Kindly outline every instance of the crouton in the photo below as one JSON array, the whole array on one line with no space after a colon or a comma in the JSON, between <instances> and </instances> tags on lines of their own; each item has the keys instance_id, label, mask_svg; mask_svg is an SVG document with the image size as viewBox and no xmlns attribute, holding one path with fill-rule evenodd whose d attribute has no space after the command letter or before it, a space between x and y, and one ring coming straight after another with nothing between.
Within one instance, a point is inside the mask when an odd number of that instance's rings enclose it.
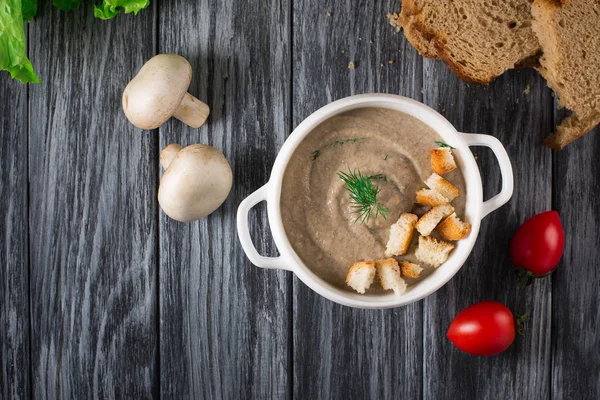
<instances>
[{"instance_id":1,"label":"crouton","mask_svg":"<svg viewBox=\"0 0 600 400\"><path fill-rule=\"evenodd\" d=\"M373 283L376 272L375 261L365 261L363 262L358 262L351 266L347 275L346 280L347 285L351 287L359 293L363 294L366 290L370 288L371 284Z\"/></svg>"},{"instance_id":2,"label":"crouton","mask_svg":"<svg viewBox=\"0 0 600 400\"><path fill-rule=\"evenodd\" d=\"M418 260L424 263L432 266L436 268L445 262L448 258L449 254L455 246L453 244L445 242L429 236L428 237L420 236L418 240L418 247L415 253Z\"/></svg>"},{"instance_id":3,"label":"crouton","mask_svg":"<svg viewBox=\"0 0 600 400\"><path fill-rule=\"evenodd\" d=\"M437 206L441 205L448 204L450 200L445 197L437 191L431 189L427 189L423 188L416 192L416 203L427 206Z\"/></svg>"},{"instance_id":4,"label":"crouton","mask_svg":"<svg viewBox=\"0 0 600 400\"><path fill-rule=\"evenodd\" d=\"M388 257L396 255L404 255L408 251L413 235L414 229L418 219L416 215L408 213L404 213L400 217L397 222L390 227L390 234L386 249L385 254Z\"/></svg>"},{"instance_id":5,"label":"crouton","mask_svg":"<svg viewBox=\"0 0 600 400\"><path fill-rule=\"evenodd\" d=\"M450 205L447 204L434 207L422 216L418 221L416 225L416 229L424 236L429 236L439 223L443 219L447 217L454 212L454 208Z\"/></svg>"},{"instance_id":6,"label":"crouton","mask_svg":"<svg viewBox=\"0 0 600 400\"><path fill-rule=\"evenodd\" d=\"M437 192L450 201L451 201L460 195L460 190L453 185L445 179L439 175L434 172L425 182L428 187Z\"/></svg>"},{"instance_id":7,"label":"crouton","mask_svg":"<svg viewBox=\"0 0 600 400\"><path fill-rule=\"evenodd\" d=\"M401 270L401 274L406 277L411 278L418 278L423 270L423 268L416 264L408 262L400 262L399 265Z\"/></svg>"},{"instance_id":8,"label":"crouton","mask_svg":"<svg viewBox=\"0 0 600 400\"><path fill-rule=\"evenodd\" d=\"M464 238L470 233L471 229L471 224L461 221L454 213L445 219L437 226L436 230L444 239L453 241L460 240Z\"/></svg>"},{"instance_id":9,"label":"crouton","mask_svg":"<svg viewBox=\"0 0 600 400\"><path fill-rule=\"evenodd\" d=\"M431 150L431 164L433 169L436 174L442 175L451 171L457 168L452 152L452 149L448 147L438 147L438 148Z\"/></svg>"},{"instance_id":10,"label":"crouton","mask_svg":"<svg viewBox=\"0 0 600 400\"><path fill-rule=\"evenodd\" d=\"M394 258L388 258L390 259L378 260L376 261L377 273L381 286L385 290L393 290L396 295L401 295L406 291L407 285L401 275L398 263Z\"/></svg>"}]
</instances>

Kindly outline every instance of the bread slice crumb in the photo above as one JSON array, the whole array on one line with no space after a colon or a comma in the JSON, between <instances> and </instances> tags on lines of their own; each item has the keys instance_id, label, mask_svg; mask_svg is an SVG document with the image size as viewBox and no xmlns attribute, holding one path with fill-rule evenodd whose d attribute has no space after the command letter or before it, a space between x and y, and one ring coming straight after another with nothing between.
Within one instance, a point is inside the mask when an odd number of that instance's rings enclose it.
<instances>
[{"instance_id":1,"label":"bread slice crumb","mask_svg":"<svg viewBox=\"0 0 600 400\"><path fill-rule=\"evenodd\" d=\"M460 195L460 190L453 185L448 181L439 175L434 172L425 182L430 189L434 190L450 201L454 200L454 199Z\"/></svg>"},{"instance_id":2,"label":"bread slice crumb","mask_svg":"<svg viewBox=\"0 0 600 400\"><path fill-rule=\"evenodd\" d=\"M418 247L415 253L417 259L421 262L432 266L436 268L443 264L448 258L450 253L455 246L453 244L445 242L429 236L420 236L418 242Z\"/></svg>"},{"instance_id":3,"label":"bread slice crumb","mask_svg":"<svg viewBox=\"0 0 600 400\"><path fill-rule=\"evenodd\" d=\"M455 213L454 213L445 219L437 226L436 230L444 239L449 240L455 241L460 240L466 237L470 233L471 229L471 224L463 222L459 219Z\"/></svg>"},{"instance_id":4,"label":"bread slice crumb","mask_svg":"<svg viewBox=\"0 0 600 400\"><path fill-rule=\"evenodd\" d=\"M429 236L439 223L443 219L449 216L454 212L454 207L447 204L434 207L422 216L418 221L415 227L421 235L425 236Z\"/></svg>"},{"instance_id":5,"label":"bread slice crumb","mask_svg":"<svg viewBox=\"0 0 600 400\"><path fill-rule=\"evenodd\" d=\"M418 278L423 270L424 269L417 264L416 264L408 262L400 262L399 265L401 270L401 274L406 277L411 278Z\"/></svg>"},{"instance_id":6,"label":"bread slice crumb","mask_svg":"<svg viewBox=\"0 0 600 400\"><path fill-rule=\"evenodd\" d=\"M437 206L447 204L451 201L438 192L432 189L427 189L423 188L416 192L416 203L427 206L432 206L430 207Z\"/></svg>"},{"instance_id":7,"label":"bread slice crumb","mask_svg":"<svg viewBox=\"0 0 600 400\"><path fill-rule=\"evenodd\" d=\"M352 288L359 293L364 294L367 289L369 289L373 282L376 272L375 261L364 261L362 262L358 262L351 266L347 275L346 280L346 284Z\"/></svg>"},{"instance_id":8,"label":"bread slice crumb","mask_svg":"<svg viewBox=\"0 0 600 400\"><path fill-rule=\"evenodd\" d=\"M457 166L452 153L452 149L448 147L439 147L430 151L431 158L431 163L433 170L436 174L442 175L451 171L457 168Z\"/></svg>"},{"instance_id":9,"label":"bread slice crumb","mask_svg":"<svg viewBox=\"0 0 600 400\"><path fill-rule=\"evenodd\" d=\"M387 14L387 18L388 20L390 25L396 29L396 33L400 32L402 28L401 22L400 21L400 17L399 13L389 13Z\"/></svg>"},{"instance_id":10,"label":"bread slice crumb","mask_svg":"<svg viewBox=\"0 0 600 400\"><path fill-rule=\"evenodd\" d=\"M397 261L391 257L387 259L379 260L376 261L377 273L381 286L385 290L393 290L396 295L401 295L407 290L407 284L401 276L400 269Z\"/></svg>"},{"instance_id":11,"label":"bread slice crumb","mask_svg":"<svg viewBox=\"0 0 600 400\"><path fill-rule=\"evenodd\" d=\"M390 234L386 249L385 255L388 257L396 255L404 255L408 251L413 235L414 229L418 219L416 215L408 213L404 213L400 217L397 222L390 227Z\"/></svg>"}]
</instances>

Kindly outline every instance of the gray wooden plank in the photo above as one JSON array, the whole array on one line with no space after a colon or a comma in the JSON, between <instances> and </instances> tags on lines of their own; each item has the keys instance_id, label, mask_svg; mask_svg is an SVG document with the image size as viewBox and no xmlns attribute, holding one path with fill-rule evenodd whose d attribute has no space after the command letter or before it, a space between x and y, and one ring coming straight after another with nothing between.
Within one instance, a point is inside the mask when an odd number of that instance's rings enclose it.
<instances>
[{"instance_id":1,"label":"gray wooden plank","mask_svg":"<svg viewBox=\"0 0 600 400\"><path fill-rule=\"evenodd\" d=\"M332 398L367 398L388 399L421 397L422 367L422 302L399 309L389 310L359 310L337 305L319 296L295 277L294 282L294 397L305 399ZM331 0L324 2L298 0L294 2L293 19L294 46L293 51L293 121L294 127L314 111L332 101L353 94L379 92L400 94L417 99L421 98L422 61L411 49L404 37L387 24L386 14L398 8L397 1L372 2ZM350 61L355 61L356 69L347 68Z\"/></svg>"},{"instance_id":2,"label":"gray wooden plank","mask_svg":"<svg viewBox=\"0 0 600 400\"><path fill-rule=\"evenodd\" d=\"M553 203L561 218L565 232L565 251L558 269L553 273L552 288L552 399L600 399L600 328L600 273L599 269L600 249L600 203L597 197L600 192L600 178L597 161L600 150L600 128L597 127L594 131L561 151L555 153L554 166Z\"/></svg>"},{"instance_id":3,"label":"gray wooden plank","mask_svg":"<svg viewBox=\"0 0 600 400\"><path fill-rule=\"evenodd\" d=\"M170 121L159 130L161 147L173 142L182 144L205 143L221 149L232 165L234 183L230 196L220 209L201 221L187 224L171 220L161 212L160 221L160 322L161 395L166 398L284 398L290 395L290 275L284 272L259 270L247 260L236 237L235 214L240 201L266 182L276 154L289 130L290 5L288 1L243 2L210 0L195 2L182 0L162 3L159 12L159 51L180 53L192 63L194 74L190 92L210 105L213 113L201 129L192 129L175 120ZM270 241L265 210L252 215L251 230L258 249L264 254L273 255L275 250Z\"/></svg>"},{"instance_id":4,"label":"gray wooden plank","mask_svg":"<svg viewBox=\"0 0 600 400\"><path fill-rule=\"evenodd\" d=\"M469 259L459 272L447 285L424 301L424 384L424 397L433 399L446 398L490 399L505 398L540 399L549 397L550 354L551 286L550 279L537 280L534 285L524 288L517 287L509 254L510 239L518 227L525 219L551 208L551 152L539 144L552 128L552 97L542 78L533 70L510 71L487 86L472 86L462 83L440 61L426 60L424 64L424 102L444 114L459 131L493 134L504 144L513 164L515 183L514 195L509 203L483 220L476 245ZM531 318L525 335L516 339L514 344L503 354L493 357L473 357L456 349L445 336L450 323L456 314L470 305L483 300L495 300L504 303L515 313L529 313ZM501 179L497 164L491 151L474 147L484 184L484 197L488 198L499 192Z\"/></svg>"},{"instance_id":5,"label":"gray wooden plank","mask_svg":"<svg viewBox=\"0 0 600 400\"><path fill-rule=\"evenodd\" d=\"M30 386L29 375L29 302L28 275L28 178L27 86L11 79L8 73L2 72L0 76L0 139L0 214L0 361L0 398L9 399L24 399L29 397Z\"/></svg>"},{"instance_id":6,"label":"gray wooden plank","mask_svg":"<svg viewBox=\"0 0 600 400\"><path fill-rule=\"evenodd\" d=\"M32 354L33 394L39 398L148 398L157 393L157 253L157 133L141 132L128 123L121 109L121 94L126 84L154 50L154 10L150 8L135 16L121 16L111 21L94 20L91 3L86 3L77 11L64 13L52 7L50 2L40 2L40 12L31 27L31 53L43 83L31 87L30 185Z\"/></svg>"}]
</instances>

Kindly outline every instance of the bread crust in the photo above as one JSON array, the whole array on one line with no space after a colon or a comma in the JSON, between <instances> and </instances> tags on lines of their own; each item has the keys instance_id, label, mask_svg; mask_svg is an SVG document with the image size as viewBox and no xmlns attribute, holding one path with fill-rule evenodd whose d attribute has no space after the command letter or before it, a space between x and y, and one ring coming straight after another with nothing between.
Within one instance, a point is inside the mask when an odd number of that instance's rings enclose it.
<instances>
[{"instance_id":1,"label":"bread crust","mask_svg":"<svg viewBox=\"0 0 600 400\"><path fill-rule=\"evenodd\" d=\"M574 49L568 46L566 38L564 42L560 42L567 32L561 22L570 15L568 9L563 9L566 5L572 9L583 5L571 0L535 0L532 6L533 22L534 31L537 35L542 48L546 50L546 55L541 59L542 64L537 69L547 81L548 86L552 88L559 98L559 103L573 112L557 126L555 132L544 140L543 145L555 150L561 150L570 143L580 138L589 132L600 123L600 97L597 86L592 85L587 91L595 95L590 98L582 97L581 92L575 92L573 88L582 87L584 80L578 82L564 78L569 65L565 65L564 59L578 56L577 44L581 45L587 51L596 51L595 46L587 42L574 43ZM590 69L588 64L588 70L579 74L588 77L584 82L597 81L600 75L594 73L598 69ZM579 22L575 20L571 24L578 24ZM600 18L596 18L596 22L600 22Z\"/></svg>"},{"instance_id":2,"label":"bread crust","mask_svg":"<svg viewBox=\"0 0 600 400\"><path fill-rule=\"evenodd\" d=\"M408 262L400 262L399 264L401 272L402 275L407 277L410 278L417 278L419 277L422 270L422 269L419 265Z\"/></svg>"},{"instance_id":3,"label":"bread crust","mask_svg":"<svg viewBox=\"0 0 600 400\"><path fill-rule=\"evenodd\" d=\"M430 151L431 161L431 165L433 170L436 174L441 175L448 173L457 168L451 149L447 147L439 147L441 148L436 148Z\"/></svg>"},{"instance_id":4,"label":"bread crust","mask_svg":"<svg viewBox=\"0 0 600 400\"><path fill-rule=\"evenodd\" d=\"M564 119L560 125L556 129L555 133L549 136L544 140L543 145L554 150L562 150L564 147L588 133L596 127L600 122L600 112L598 113L594 113L584 118L581 118L575 113Z\"/></svg>"},{"instance_id":5,"label":"bread crust","mask_svg":"<svg viewBox=\"0 0 600 400\"><path fill-rule=\"evenodd\" d=\"M391 227L390 232L390 237L386 246L385 255L389 257L392 256L403 255L407 253L411 243L413 236L416 224L418 220L418 216L410 213L403 213L399 218L397 222ZM401 239L399 248L392 247L394 243L396 238L391 236L394 232L394 227L402 223L406 224L406 229L402 238Z\"/></svg>"},{"instance_id":6,"label":"bread crust","mask_svg":"<svg viewBox=\"0 0 600 400\"><path fill-rule=\"evenodd\" d=\"M435 229L444 239L454 241L460 240L468 236L471 230L471 225L468 223L460 221L457 217L455 213L454 213L448 217L441 222Z\"/></svg>"},{"instance_id":7,"label":"bread crust","mask_svg":"<svg viewBox=\"0 0 600 400\"><path fill-rule=\"evenodd\" d=\"M460 190L457 188L444 178L434 172L425 182L428 187L437 192L450 201L454 200L454 199L460 195Z\"/></svg>"}]
</instances>

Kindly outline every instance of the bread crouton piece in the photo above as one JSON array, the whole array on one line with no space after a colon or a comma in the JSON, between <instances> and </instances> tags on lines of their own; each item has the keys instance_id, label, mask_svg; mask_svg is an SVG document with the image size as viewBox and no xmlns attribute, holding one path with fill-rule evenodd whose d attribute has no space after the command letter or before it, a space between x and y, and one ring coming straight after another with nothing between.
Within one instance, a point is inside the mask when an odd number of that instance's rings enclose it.
<instances>
[{"instance_id":1,"label":"bread crouton piece","mask_svg":"<svg viewBox=\"0 0 600 400\"><path fill-rule=\"evenodd\" d=\"M376 261L377 273L381 286L385 290L393 290L396 295L401 295L406 291L407 285L401 275L398 263L394 258L390 258Z\"/></svg>"},{"instance_id":2,"label":"bread crouton piece","mask_svg":"<svg viewBox=\"0 0 600 400\"><path fill-rule=\"evenodd\" d=\"M429 236L439 223L443 219L449 216L454 212L454 208L450 205L447 204L434 207L424 214L417 222L416 227L420 234L424 236Z\"/></svg>"},{"instance_id":3,"label":"bread crouton piece","mask_svg":"<svg viewBox=\"0 0 600 400\"><path fill-rule=\"evenodd\" d=\"M426 206L430 206L432 207L447 204L451 201L445 197L437 191L431 189L427 189L423 188L416 192L416 203Z\"/></svg>"},{"instance_id":4,"label":"bread crouton piece","mask_svg":"<svg viewBox=\"0 0 600 400\"><path fill-rule=\"evenodd\" d=\"M437 192L444 197L451 201L460 195L460 190L453 185L448 181L439 175L434 172L425 182L428 187Z\"/></svg>"},{"instance_id":5,"label":"bread crouton piece","mask_svg":"<svg viewBox=\"0 0 600 400\"><path fill-rule=\"evenodd\" d=\"M414 229L418 219L416 215L408 213L404 213L400 217L397 222L390 227L390 234L386 249L385 255L388 257L396 255L404 255L408 251L413 235Z\"/></svg>"},{"instance_id":6,"label":"bread crouton piece","mask_svg":"<svg viewBox=\"0 0 600 400\"><path fill-rule=\"evenodd\" d=\"M347 275L346 280L347 285L349 286L359 293L364 294L366 290L370 288L374 280L376 272L375 261L365 261L363 262L358 262L351 266Z\"/></svg>"},{"instance_id":7,"label":"bread crouton piece","mask_svg":"<svg viewBox=\"0 0 600 400\"><path fill-rule=\"evenodd\" d=\"M437 226L436 230L444 239L449 240L455 241L460 240L466 237L470 233L471 229L471 224L461 221L453 212L449 217L445 219Z\"/></svg>"},{"instance_id":8,"label":"bread crouton piece","mask_svg":"<svg viewBox=\"0 0 600 400\"><path fill-rule=\"evenodd\" d=\"M438 147L438 148L431 150L431 164L433 171L437 174L442 175L451 171L457 168L457 166L452 153L452 149L448 147Z\"/></svg>"},{"instance_id":9,"label":"bread crouton piece","mask_svg":"<svg viewBox=\"0 0 600 400\"><path fill-rule=\"evenodd\" d=\"M416 264L408 262L400 262L399 264L401 272L402 275L409 278L418 278L423 270L423 268Z\"/></svg>"},{"instance_id":10,"label":"bread crouton piece","mask_svg":"<svg viewBox=\"0 0 600 400\"><path fill-rule=\"evenodd\" d=\"M453 244L445 242L429 236L428 237L420 236L418 247L415 253L417 259L421 262L432 266L436 268L443 264L448 258L449 254L455 246Z\"/></svg>"}]
</instances>

